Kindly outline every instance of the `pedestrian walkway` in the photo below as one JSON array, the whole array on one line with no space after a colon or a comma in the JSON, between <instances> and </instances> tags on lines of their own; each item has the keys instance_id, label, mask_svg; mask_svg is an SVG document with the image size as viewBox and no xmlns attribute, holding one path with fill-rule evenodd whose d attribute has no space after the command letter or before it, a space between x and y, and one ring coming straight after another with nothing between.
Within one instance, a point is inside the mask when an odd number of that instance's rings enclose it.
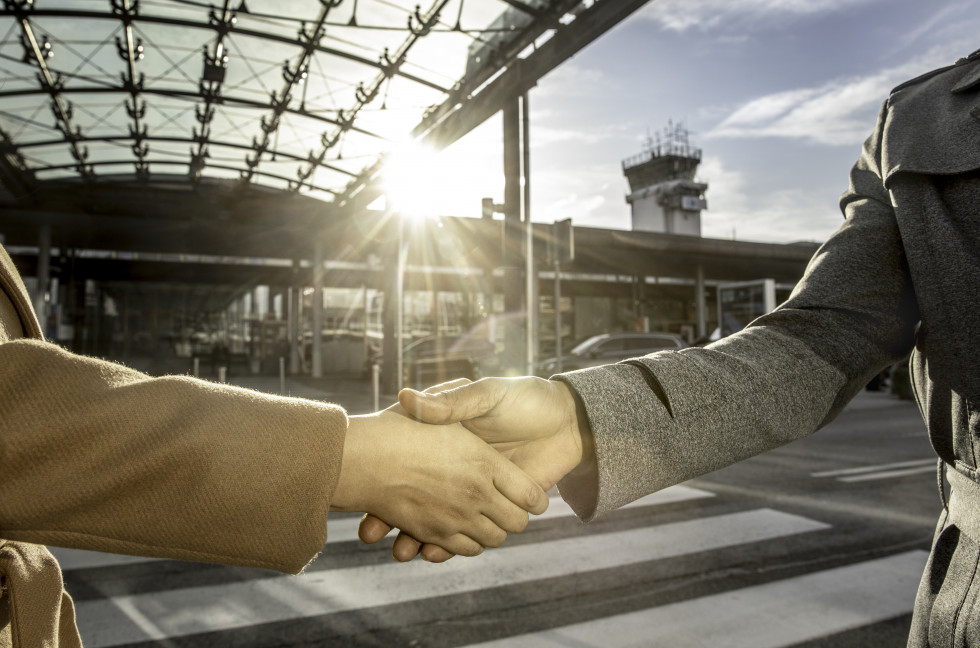
<instances>
[{"instance_id":1,"label":"pedestrian walkway","mask_svg":"<svg viewBox=\"0 0 980 648\"><path fill-rule=\"evenodd\" d=\"M140 646L292 645L288 637L331 637L331 627L346 618L380 619L395 606L418 606L424 616L439 612L446 598L477 597L485 614L495 605L513 605L512 596L531 596L545 582L566 582L570 591L585 582L598 582L607 574L626 574L661 564L697 566L716 551L784 542L791 538L829 531L831 525L802 516L763 507L637 526L608 528L589 533L538 534L534 540L493 549L476 559L456 559L440 566L416 560L407 564L382 561L329 562L321 557L297 578L256 570L200 567L200 571L182 571L178 562L142 559L142 567L129 558L54 549L65 570L67 587L75 590L78 626L87 647ZM472 620L481 647L568 646L598 647L715 645L782 648L886 621L911 612L916 584L926 559L925 551L912 550L787 577L778 577L749 586L510 636ZM622 518L640 514L653 521L668 507L697 507L717 496L701 489L680 485L644 498L614 514ZM332 520L326 556L345 543L356 543L357 516ZM547 514L533 519L529 530L574 522L572 511L555 495ZM111 591L127 578L135 582L116 595ZM487 598L493 590L509 591L513 594ZM272 644L261 638L268 631L277 637ZM450 646L472 643L461 635ZM364 550L386 553L384 546ZM116 569L121 575L106 578Z\"/></svg>"}]
</instances>

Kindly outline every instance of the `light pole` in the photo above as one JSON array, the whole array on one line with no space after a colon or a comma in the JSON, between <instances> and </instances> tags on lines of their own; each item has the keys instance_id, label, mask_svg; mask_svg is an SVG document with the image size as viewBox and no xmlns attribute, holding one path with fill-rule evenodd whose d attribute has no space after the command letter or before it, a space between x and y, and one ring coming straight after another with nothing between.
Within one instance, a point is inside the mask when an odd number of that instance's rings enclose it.
<instances>
[{"instance_id":1,"label":"light pole","mask_svg":"<svg viewBox=\"0 0 980 648\"><path fill-rule=\"evenodd\" d=\"M396 350L396 376L395 381L396 393L402 388L404 376L404 276L406 267L407 245L404 230L404 216L396 209L393 213L397 220L398 238L396 290L396 323L395 328Z\"/></svg>"}]
</instances>

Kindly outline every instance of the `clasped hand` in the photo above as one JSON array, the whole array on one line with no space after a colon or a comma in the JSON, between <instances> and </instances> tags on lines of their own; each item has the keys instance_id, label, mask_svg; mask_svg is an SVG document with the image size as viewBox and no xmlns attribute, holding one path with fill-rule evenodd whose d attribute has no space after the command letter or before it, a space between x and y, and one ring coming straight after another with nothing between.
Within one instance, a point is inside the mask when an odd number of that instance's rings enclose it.
<instances>
[{"instance_id":1,"label":"clasped hand","mask_svg":"<svg viewBox=\"0 0 980 648\"><path fill-rule=\"evenodd\" d=\"M457 423L446 425L427 425L408 417L400 407L396 406L374 414L351 417L337 486L332 497L331 509L346 511L366 511L395 525L408 535L448 552L470 556L480 554L484 547L496 547L503 543L508 532L521 532L528 524L528 512L540 514L548 507L548 495L517 466Z\"/></svg>"},{"instance_id":2,"label":"clasped hand","mask_svg":"<svg viewBox=\"0 0 980 648\"><path fill-rule=\"evenodd\" d=\"M401 407L416 419L430 424L448 425L444 430L456 443L460 434L475 442L486 441L499 457L509 459L543 490L550 488L585 459L589 448L583 443L574 400L569 389L563 383L532 377L516 378L488 378L473 382L461 380L432 387L423 392L405 389L398 394ZM393 556L400 561L410 560L418 554L430 562L441 562L460 552L445 543L431 540L416 533L420 522L411 518L408 510L400 510L401 521L377 509L360 509L369 511L362 521L359 532L360 538L367 543L377 542L393 528L400 530L393 547ZM394 501L408 493L389 491ZM446 445L446 461L452 461L452 450ZM535 510L522 504L523 508L539 515L543 510ZM504 536L497 534L492 539L502 541ZM453 484L445 484L451 489L458 488ZM482 546L498 546L484 542ZM522 521L526 525L526 512Z\"/></svg>"}]
</instances>

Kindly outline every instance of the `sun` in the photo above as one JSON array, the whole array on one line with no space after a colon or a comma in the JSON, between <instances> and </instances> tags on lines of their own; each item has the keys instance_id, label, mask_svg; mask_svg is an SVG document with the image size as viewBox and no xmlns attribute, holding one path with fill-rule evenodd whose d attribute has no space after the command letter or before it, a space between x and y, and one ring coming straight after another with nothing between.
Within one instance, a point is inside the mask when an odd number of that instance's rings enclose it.
<instances>
[{"instance_id":1,"label":"sun","mask_svg":"<svg viewBox=\"0 0 980 648\"><path fill-rule=\"evenodd\" d=\"M395 147L386 155L383 170L383 183L387 206L393 211L412 218L435 215L438 201L438 191L435 187L444 173L438 153L431 148L415 142L409 142Z\"/></svg>"},{"instance_id":2,"label":"sun","mask_svg":"<svg viewBox=\"0 0 980 648\"><path fill-rule=\"evenodd\" d=\"M481 212L481 198L492 197L499 202L502 197L502 178L499 154L499 142L487 141L485 137L468 137L443 150L437 151L418 142L407 142L395 147L386 155L382 175L387 207L410 218L440 216L479 216Z\"/></svg>"}]
</instances>

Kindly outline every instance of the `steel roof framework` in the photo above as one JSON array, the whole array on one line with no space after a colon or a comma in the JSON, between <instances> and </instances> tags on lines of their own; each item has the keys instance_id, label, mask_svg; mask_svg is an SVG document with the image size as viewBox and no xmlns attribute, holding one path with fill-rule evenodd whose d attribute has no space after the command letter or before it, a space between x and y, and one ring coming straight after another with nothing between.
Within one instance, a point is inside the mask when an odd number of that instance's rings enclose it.
<instances>
[{"instance_id":1,"label":"steel roof framework","mask_svg":"<svg viewBox=\"0 0 980 648\"><path fill-rule=\"evenodd\" d=\"M499 108L499 96L484 101L483 94L499 93L500 82L519 71L521 84L506 87L514 97L534 84L541 75L586 45L584 23L601 24L603 15L618 17L604 31L647 0L434 0L424 9L412 0L225 0L217 7L195 0L4 0L0 16L0 57L6 69L0 75L0 178L12 206L43 209L49 187L93 186L103 182L169 183L183 178L189 190L216 180L243 194L255 187L311 196L330 206L363 209L365 197L378 195L378 173L385 155L402 140L423 138L441 149L473 127L442 126L470 113L482 121ZM524 65L564 39L569 43L547 67Z\"/></svg>"}]
</instances>

